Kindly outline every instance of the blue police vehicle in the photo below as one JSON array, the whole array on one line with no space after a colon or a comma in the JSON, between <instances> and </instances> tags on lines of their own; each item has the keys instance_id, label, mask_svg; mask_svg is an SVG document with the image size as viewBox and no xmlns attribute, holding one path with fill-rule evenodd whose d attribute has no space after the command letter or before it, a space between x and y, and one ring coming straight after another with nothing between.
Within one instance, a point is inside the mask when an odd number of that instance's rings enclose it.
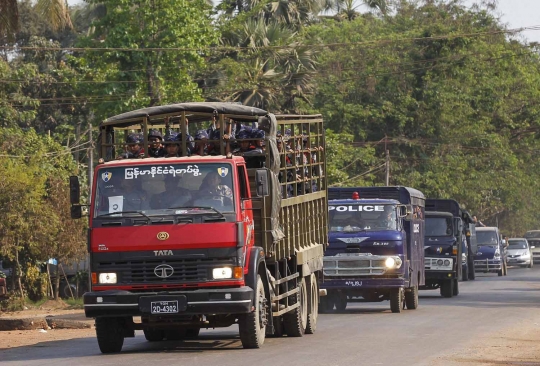
<instances>
[{"instance_id":1,"label":"blue police vehicle","mask_svg":"<svg viewBox=\"0 0 540 366\"><path fill-rule=\"evenodd\" d=\"M322 312L331 311L334 307L339 311L345 310L348 302L378 302L389 300L392 312L399 313L405 306L409 309L416 309L418 305L418 287L424 285L424 216L425 196L419 191L412 188L398 186L394 187L375 187L329 188L329 245L325 252L323 273L324 281L321 287L327 290L327 296L322 298L320 308Z\"/></svg>"}]
</instances>

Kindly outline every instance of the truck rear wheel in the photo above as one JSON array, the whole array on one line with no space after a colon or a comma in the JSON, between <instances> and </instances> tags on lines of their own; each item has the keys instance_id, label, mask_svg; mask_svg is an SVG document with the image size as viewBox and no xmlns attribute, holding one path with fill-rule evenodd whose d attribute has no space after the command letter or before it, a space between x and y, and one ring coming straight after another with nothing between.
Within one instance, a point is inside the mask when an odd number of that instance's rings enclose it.
<instances>
[{"instance_id":1,"label":"truck rear wheel","mask_svg":"<svg viewBox=\"0 0 540 366\"><path fill-rule=\"evenodd\" d=\"M254 311L247 314L242 314L239 319L239 332L241 341L243 348L249 349L250 348L259 348L264 344L266 330L268 305L263 283L259 274L257 277L257 284L255 294L255 299L254 303L255 307Z\"/></svg>"},{"instance_id":2,"label":"truck rear wheel","mask_svg":"<svg viewBox=\"0 0 540 366\"><path fill-rule=\"evenodd\" d=\"M320 298L319 309L318 307L319 313L331 313L334 307L334 300L333 296L329 293L328 292L327 296Z\"/></svg>"},{"instance_id":3,"label":"truck rear wheel","mask_svg":"<svg viewBox=\"0 0 540 366\"><path fill-rule=\"evenodd\" d=\"M164 337L164 331L160 329L148 328L150 329L145 329L143 330L144 334L146 340L150 342L155 342L162 341Z\"/></svg>"},{"instance_id":4,"label":"truck rear wheel","mask_svg":"<svg viewBox=\"0 0 540 366\"><path fill-rule=\"evenodd\" d=\"M403 308L404 298L404 293L403 288L399 288L395 289L391 289L390 292L390 306L392 313L401 313Z\"/></svg>"},{"instance_id":5,"label":"truck rear wheel","mask_svg":"<svg viewBox=\"0 0 540 366\"><path fill-rule=\"evenodd\" d=\"M118 318L110 318L98 317L95 321L97 339L99 348L102 353L113 353L120 352L123 346L124 340L124 335L123 322Z\"/></svg>"},{"instance_id":6,"label":"truck rear wheel","mask_svg":"<svg viewBox=\"0 0 540 366\"><path fill-rule=\"evenodd\" d=\"M463 266L462 273L462 280L464 281L468 281L469 279L469 270L468 266L464 267Z\"/></svg>"},{"instance_id":7,"label":"truck rear wheel","mask_svg":"<svg viewBox=\"0 0 540 366\"><path fill-rule=\"evenodd\" d=\"M342 312L346 310L348 299L346 294L342 292L338 292L336 296L335 302L336 310L340 312Z\"/></svg>"},{"instance_id":8,"label":"truck rear wheel","mask_svg":"<svg viewBox=\"0 0 540 366\"><path fill-rule=\"evenodd\" d=\"M308 299L309 304L308 305L309 312L307 320L307 324L305 334L314 334L316 329L317 323L318 314L319 298L319 290L318 285L317 278L313 272L309 278L309 282L308 284L309 288Z\"/></svg>"},{"instance_id":9,"label":"truck rear wheel","mask_svg":"<svg viewBox=\"0 0 540 366\"><path fill-rule=\"evenodd\" d=\"M409 291L405 293L405 302L407 309L412 310L414 310L418 308L418 302L419 304L418 297L418 287L417 285L409 289Z\"/></svg>"},{"instance_id":10,"label":"truck rear wheel","mask_svg":"<svg viewBox=\"0 0 540 366\"><path fill-rule=\"evenodd\" d=\"M453 295L453 280L444 280L440 285L440 292L441 296L447 298L451 298Z\"/></svg>"},{"instance_id":11,"label":"truck rear wheel","mask_svg":"<svg viewBox=\"0 0 540 366\"><path fill-rule=\"evenodd\" d=\"M300 282L299 287L300 291L295 294L296 298L296 302L300 302L300 306L289 312L283 315L283 323L285 331L289 337L302 337L305 333L307 325L308 320L308 299L306 286L306 282L304 278Z\"/></svg>"}]
</instances>

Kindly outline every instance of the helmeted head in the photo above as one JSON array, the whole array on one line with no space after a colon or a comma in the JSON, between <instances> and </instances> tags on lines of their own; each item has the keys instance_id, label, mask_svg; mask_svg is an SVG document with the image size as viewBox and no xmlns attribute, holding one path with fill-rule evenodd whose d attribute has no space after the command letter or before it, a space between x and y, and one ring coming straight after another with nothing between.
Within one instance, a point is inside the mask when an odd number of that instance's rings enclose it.
<instances>
[{"instance_id":1,"label":"helmeted head","mask_svg":"<svg viewBox=\"0 0 540 366\"><path fill-rule=\"evenodd\" d=\"M195 135L195 141L206 140L208 140L208 136L209 138L207 131L203 130L198 130Z\"/></svg>"},{"instance_id":2,"label":"helmeted head","mask_svg":"<svg viewBox=\"0 0 540 366\"><path fill-rule=\"evenodd\" d=\"M141 135L137 133L131 133L126 137L127 149L128 151L134 154L138 152L140 150L142 141L143 140Z\"/></svg>"},{"instance_id":3,"label":"helmeted head","mask_svg":"<svg viewBox=\"0 0 540 366\"><path fill-rule=\"evenodd\" d=\"M265 133L263 130L257 129L253 129L251 133L251 138L256 139L264 139L265 137ZM255 140L255 145L261 147L265 145L265 141L263 140Z\"/></svg>"},{"instance_id":4,"label":"helmeted head","mask_svg":"<svg viewBox=\"0 0 540 366\"><path fill-rule=\"evenodd\" d=\"M164 136L164 143L166 152L166 156L172 157L177 155L179 148L178 133L174 132L172 132Z\"/></svg>"},{"instance_id":5,"label":"helmeted head","mask_svg":"<svg viewBox=\"0 0 540 366\"><path fill-rule=\"evenodd\" d=\"M152 148L159 148L160 145L163 140L163 137L160 131L156 129L153 129L149 131L148 138L149 143Z\"/></svg>"},{"instance_id":6,"label":"helmeted head","mask_svg":"<svg viewBox=\"0 0 540 366\"><path fill-rule=\"evenodd\" d=\"M241 150L245 150L249 149L250 143L251 134L247 129L243 129L236 133L236 138L242 141L238 141L238 144Z\"/></svg>"}]
</instances>

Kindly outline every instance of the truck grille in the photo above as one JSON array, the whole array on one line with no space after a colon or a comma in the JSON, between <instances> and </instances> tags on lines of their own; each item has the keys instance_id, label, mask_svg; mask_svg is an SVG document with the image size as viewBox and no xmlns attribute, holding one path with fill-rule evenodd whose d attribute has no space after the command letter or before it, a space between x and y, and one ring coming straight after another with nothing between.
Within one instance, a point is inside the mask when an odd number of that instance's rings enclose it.
<instances>
[{"instance_id":1,"label":"truck grille","mask_svg":"<svg viewBox=\"0 0 540 366\"><path fill-rule=\"evenodd\" d=\"M324 267L323 271L325 276L347 276L370 275L383 275L387 270L385 264L385 260L378 257L372 259L364 257L359 258L351 257L346 257L334 256L332 257L324 257Z\"/></svg>"},{"instance_id":2,"label":"truck grille","mask_svg":"<svg viewBox=\"0 0 540 366\"><path fill-rule=\"evenodd\" d=\"M117 272L119 283L129 284L152 283L192 282L205 281L211 279L211 272L212 268L233 265L233 259L187 259L165 260L146 260L107 262L97 263L95 269L98 272ZM166 278L161 278L156 275L155 271L156 267L162 265L167 265L173 268L173 274Z\"/></svg>"}]
</instances>

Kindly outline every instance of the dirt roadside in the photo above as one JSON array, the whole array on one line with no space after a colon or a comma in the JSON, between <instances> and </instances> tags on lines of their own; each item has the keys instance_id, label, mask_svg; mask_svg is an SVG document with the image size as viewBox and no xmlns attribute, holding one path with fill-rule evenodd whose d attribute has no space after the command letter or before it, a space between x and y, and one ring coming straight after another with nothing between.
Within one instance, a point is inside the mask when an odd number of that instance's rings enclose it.
<instances>
[{"instance_id":1,"label":"dirt roadside","mask_svg":"<svg viewBox=\"0 0 540 366\"><path fill-rule=\"evenodd\" d=\"M478 337L474 343L464 349L458 354L449 355L437 358L430 366L438 366L471 365L478 366L513 365L540 365L540 318L539 320L517 325L511 328L506 329L497 334Z\"/></svg>"}]
</instances>

